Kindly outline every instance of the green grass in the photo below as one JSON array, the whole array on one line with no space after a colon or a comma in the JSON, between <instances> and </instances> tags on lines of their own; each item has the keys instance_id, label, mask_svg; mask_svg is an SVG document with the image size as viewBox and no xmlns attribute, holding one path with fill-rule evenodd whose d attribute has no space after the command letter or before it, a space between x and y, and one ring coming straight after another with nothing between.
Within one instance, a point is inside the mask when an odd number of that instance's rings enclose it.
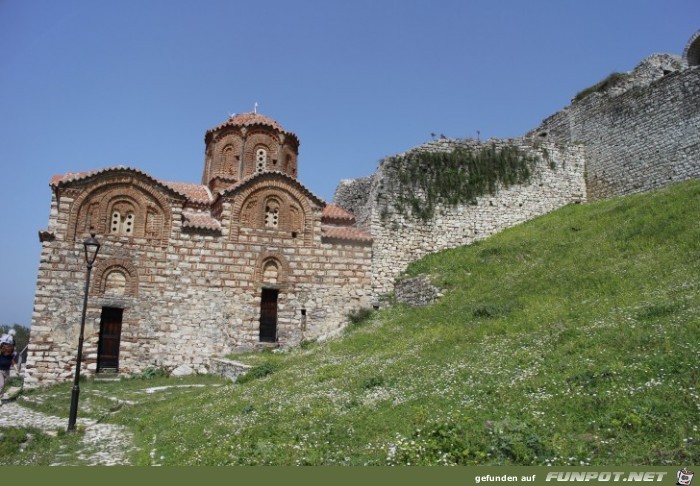
<instances>
[{"instance_id":1,"label":"green grass","mask_svg":"<svg viewBox=\"0 0 700 486\"><path fill-rule=\"evenodd\" d=\"M581 91L573 98L575 102L579 101L591 94L595 92L601 92L607 89L616 83L629 77L629 74L623 73L613 72L600 82Z\"/></svg>"},{"instance_id":2,"label":"green grass","mask_svg":"<svg viewBox=\"0 0 700 486\"><path fill-rule=\"evenodd\" d=\"M56 458L77 447L81 434L67 434L63 432L48 434L37 429L20 427L0 428L0 465L24 465L47 466L56 462Z\"/></svg>"},{"instance_id":3,"label":"green grass","mask_svg":"<svg viewBox=\"0 0 700 486\"><path fill-rule=\"evenodd\" d=\"M408 275L430 274L446 295L436 304L419 309L397 306L374 313L336 340L309 344L290 351L253 354L238 358L262 370L248 383L232 384L209 378L130 380L114 383L87 382L81 392L81 413L130 427L137 441L134 464L349 464L675 465L699 463L700 365L700 182L693 181L655 192L565 208L470 246L434 254L410 266ZM36 408L67 415L69 385L28 393ZM170 388L144 399L143 387L201 382L207 387Z\"/></svg>"}]
</instances>

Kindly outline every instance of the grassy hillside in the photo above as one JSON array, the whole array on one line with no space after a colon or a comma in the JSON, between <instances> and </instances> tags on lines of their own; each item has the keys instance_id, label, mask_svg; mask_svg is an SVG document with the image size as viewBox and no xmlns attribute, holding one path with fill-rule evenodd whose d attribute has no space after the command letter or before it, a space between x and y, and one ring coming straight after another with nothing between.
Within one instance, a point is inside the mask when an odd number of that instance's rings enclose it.
<instances>
[{"instance_id":1,"label":"grassy hillside","mask_svg":"<svg viewBox=\"0 0 700 486\"><path fill-rule=\"evenodd\" d=\"M257 367L257 377L244 383L212 386L171 394L167 400L138 400L105 416L104 420L131 426L141 450L134 458L138 464L563 464L638 464L671 465L700 463L700 389L700 182L694 181L656 192L563 209L473 245L433 255L411 266L409 275L429 274L446 295L437 304L419 309L397 306L378 312L349 329L342 338L281 353L263 353L242 358ZM123 396L136 386L134 379L121 385L87 382L82 395L107 393L96 389L105 385ZM34 406L68 412L61 399ZM81 414L99 416L106 409L94 404ZM68 385L40 393L69 394Z\"/></svg>"}]
</instances>

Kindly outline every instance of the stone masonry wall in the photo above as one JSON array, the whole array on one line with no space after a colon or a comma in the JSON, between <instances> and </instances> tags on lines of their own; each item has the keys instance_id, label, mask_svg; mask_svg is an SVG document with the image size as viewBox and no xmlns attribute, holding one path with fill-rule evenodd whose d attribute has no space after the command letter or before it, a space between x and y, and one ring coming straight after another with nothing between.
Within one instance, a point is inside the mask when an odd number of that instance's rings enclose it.
<instances>
[{"instance_id":1,"label":"stone masonry wall","mask_svg":"<svg viewBox=\"0 0 700 486\"><path fill-rule=\"evenodd\" d=\"M426 222L394 213L382 218L396 196L392 191L396 177L384 160L374 175L360 179L341 181L334 198L335 203L353 212L359 223L374 236L373 283L375 294L392 291L394 278L412 261L432 252L469 243L572 202L592 200L650 190L687 179L700 177L700 67L685 64L678 55L656 54L644 60L631 72L609 78L586 96L545 120L540 126L521 139L495 142L526 146L542 155L534 183L500 190L497 195L479 197L477 204L439 209L431 221ZM450 151L461 144L474 146L476 142L441 140L422 145L414 151ZM550 170L551 160L560 170Z\"/></svg>"},{"instance_id":2,"label":"stone masonry wall","mask_svg":"<svg viewBox=\"0 0 700 486\"><path fill-rule=\"evenodd\" d=\"M416 277L399 279L396 283L395 290L396 298L397 302L404 303L411 306L419 307L428 305L434 302L443 295L439 289L433 285L428 275L421 275Z\"/></svg>"},{"instance_id":3,"label":"stone masonry wall","mask_svg":"<svg viewBox=\"0 0 700 486\"><path fill-rule=\"evenodd\" d=\"M593 200L650 190L687 179L700 177L700 67L684 68L677 57L668 55L654 55L642 62L635 70L604 90L590 94L547 119L535 130L528 135L534 139L582 143L586 148L587 194Z\"/></svg>"},{"instance_id":4,"label":"stone masonry wall","mask_svg":"<svg viewBox=\"0 0 700 486\"><path fill-rule=\"evenodd\" d=\"M474 204L451 207L438 207L434 219L425 222L409 215L403 215L394 210L396 169L386 158L373 176L356 181L344 181L338 186L333 203L353 212L364 227L370 230L374 240L372 260L372 284L376 296L392 291L395 278L413 261L427 254L470 243L568 204L585 201L586 195L584 180L584 152L582 146L547 143L532 143L524 139L507 140L493 140L482 143L468 140L442 140L429 142L412 150L426 152L451 151L459 147L478 149L494 144L498 147L516 145L521 151L538 157L533 177L528 184L499 189L496 194L479 197Z\"/></svg>"},{"instance_id":5,"label":"stone masonry wall","mask_svg":"<svg viewBox=\"0 0 700 486\"><path fill-rule=\"evenodd\" d=\"M259 342L260 292L261 284L257 273L261 254L278 253L286 262L284 281L279 283L278 322L279 346L334 334L346 323L348 313L361 307L371 307L370 272L371 246L322 242L319 212L314 227L313 244L286 245L271 233L269 237L257 236L247 243L230 241L225 226L222 233L186 230L181 224L181 208L173 205L173 225L167 246L123 236L98 235L102 244L92 275L91 290L86 318L84 350L86 375L96 371L102 307L123 308L123 315L119 361L120 373L137 373L152 365L172 369L185 363L197 372L206 372L210 358L253 347ZM66 240L70 199L53 197L49 227L56 239L43 242L35 302L25 385L29 387L70 379L74 369L86 271L81 240ZM126 285L114 287L104 280L106 267L120 265L128 270Z\"/></svg>"}]
</instances>

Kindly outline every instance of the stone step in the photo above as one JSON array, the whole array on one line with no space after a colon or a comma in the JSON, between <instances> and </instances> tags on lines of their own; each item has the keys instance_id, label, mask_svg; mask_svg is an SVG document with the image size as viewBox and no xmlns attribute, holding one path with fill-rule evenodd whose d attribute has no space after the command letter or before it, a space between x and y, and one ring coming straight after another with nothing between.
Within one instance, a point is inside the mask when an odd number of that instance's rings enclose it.
<instances>
[{"instance_id":1,"label":"stone step","mask_svg":"<svg viewBox=\"0 0 700 486\"><path fill-rule=\"evenodd\" d=\"M3 403L15 400L18 396L22 390L21 387L9 387L5 389L5 391L2 400Z\"/></svg>"},{"instance_id":2,"label":"stone step","mask_svg":"<svg viewBox=\"0 0 700 486\"><path fill-rule=\"evenodd\" d=\"M99 374L95 375L94 380L94 381L105 382L109 382L120 381L120 377L118 374L114 374L110 373L111 374Z\"/></svg>"}]
</instances>

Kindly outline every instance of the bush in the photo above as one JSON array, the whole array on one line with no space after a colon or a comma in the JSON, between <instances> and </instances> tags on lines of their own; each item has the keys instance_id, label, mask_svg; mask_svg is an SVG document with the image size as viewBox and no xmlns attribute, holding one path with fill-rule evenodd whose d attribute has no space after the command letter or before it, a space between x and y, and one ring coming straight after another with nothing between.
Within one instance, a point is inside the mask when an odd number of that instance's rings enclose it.
<instances>
[{"instance_id":1,"label":"bush","mask_svg":"<svg viewBox=\"0 0 700 486\"><path fill-rule=\"evenodd\" d=\"M168 371L160 367L150 366L145 369L139 374L132 377L135 379L152 379L157 378L168 377L169 375Z\"/></svg>"},{"instance_id":2,"label":"bush","mask_svg":"<svg viewBox=\"0 0 700 486\"><path fill-rule=\"evenodd\" d=\"M237 378L236 383L242 384L270 375L276 371L276 367L272 362L267 362L260 365L254 367L249 370L246 374L242 375Z\"/></svg>"},{"instance_id":3,"label":"bush","mask_svg":"<svg viewBox=\"0 0 700 486\"><path fill-rule=\"evenodd\" d=\"M591 94L595 92L601 92L606 90L610 87L624 79L629 75L623 73L615 72L612 73L602 81L579 92L574 98L575 102L579 101Z\"/></svg>"},{"instance_id":4,"label":"bush","mask_svg":"<svg viewBox=\"0 0 700 486\"><path fill-rule=\"evenodd\" d=\"M21 387L23 384L23 378L19 376L14 376L10 378L9 379L6 384L6 389L12 387Z\"/></svg>"},{"instance_id":5,"label":"bush","mask_svg":"<svg viewBox=\"0 0 700 486\"><path fill-rule=\"evenodd\" d=\"M363 388L367 390L377 387L383 386L385 382L385 379L381 376L374 376L367 379L363 382Z\"/></svg>"},{"instance_id":6,"label":"bush","mask_svg":"<svg viewBox=\"0 0 700 486\"><path fill-rule=\"evenodd\" d=\"M494 144L480 149L460 148L450 153L413 153L394 157L388 160L388 166L396 170L398 186L396 191L398 196L394 204L394 209L400 214L410 214L425 221L433 219L437 205L453 206L468 204L476 205L478 197L488 194L495 194L499 188L529 182L538 157L525 154L517 146L507 146L499 149Z\"/></svg>"},{"instance_id":7,"label":"bush","mask_svg":"<svg viewBox=\"0 0 700 486\"><path fill-rule=\"evenodd\" d=\"M365 322L369 320L373 312L373 310L369 308L362 308L351 311L348 315L348 318L351 324L358 325Z\"/></svg>"}]
</instances>

